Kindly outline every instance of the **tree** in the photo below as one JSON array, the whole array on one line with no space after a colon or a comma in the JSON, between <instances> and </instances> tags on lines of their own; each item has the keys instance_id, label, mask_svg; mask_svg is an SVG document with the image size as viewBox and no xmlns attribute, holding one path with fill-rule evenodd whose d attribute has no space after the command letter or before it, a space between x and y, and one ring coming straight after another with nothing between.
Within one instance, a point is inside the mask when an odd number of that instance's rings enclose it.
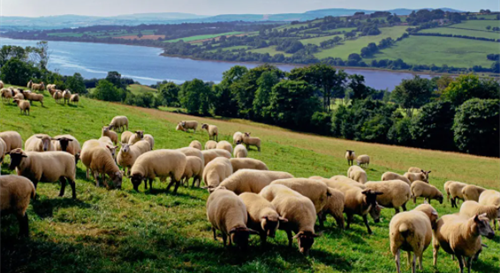
<instances>
[{"instance_id":1,"label":"tree","mask_svg":"<svg viewBox=\"0 0 500 273\"><path fill-rule=\"evenodd\" d=\"M391 143L399 145L407 146L412 144L412 136L411 131L412 123L412 119L408 117L402 117L395 120L392 127L388 130L387 138Z\"/></svg>"},{"instance_id":2,"label":"tree","mask_svg":"<svg viewBox=\"0 0 500 273\"><path fill-rule=\"evenodd\" d=\"M424 148L442 150L454 150L455 146L453 140L453 133L452 128L455 112L450 102L439 101L437 102L432 102L427 104L422 107L412 123L411 132L416 145L416 146Z\"/></svg>"},{"instance_id":3,"label":"tree","mask_svg":"<svg viewBox=\"0 0 500 273\"><path fill-rule=\"evenodd\" d=\"M272 71L263 72L257 81L258 86L253 103L253 109L256 118L266 121L270 120L269 103L269 98L270 98L273 86L277 84L280 80L278 75Z\"/></svg>"},{"instance_id":4,"label":"tree","mask_svg":"<svg viewBox=\"0 0 500 273\"><path fill-rule=\"evenodd\" d=\"M5 63L2 67L0 71L1 73L0 77L5 83L9 83L15 85L25 86L27 82L33 78L36 69L28 64L16 58L12 58Z\"/></svg>"},{"instance_id":5,"label":"tree","mask_svg":"<svg viewBox=\"0 0 500 273\"><path fill-rule=\"evenodd\" d=\"M411 117L413 113L413 109L417 109L429 102L432 95L434 89L431 81L427 79L421 78L420 76L416 75L413 79L403 80L401 84L397 86L391 95L392 99L407 111L407 115Z\"/></svg>"},{"instance_id":6,"label":"tree","mask_svg":"<svg viewBox=\"0 0 500 273\"><path fill-rule=\"evenodd\" d=\"M178 85L173 82L166 82L168 83L160 84L158 88L160 100L163 105L175 107L179 107L180 105L179 101L178 96L180 89Z\"/></svg>"},{"instance_id":7,"label":"tree","mask_svg":"<svg viewBox=\"0 0 500 273\"><path fill-rule=\"evenodd\" d=\"M211 87L200 79L195 79L191 81L186 81L181 87L179 98L180 102L183 107L187 109L187 112L191 114L208 115L211 105Z\"/></svg>"},{"instance_id":8,"label":"tree","mask_svg":"<svg viewBox=\"0 0 500 273\"><path fill-rule=\"evenodd\" d=\"M87 93L86 87L85 86L84 79L81 75L80 73L76 73L72 76L67 77L66 84L65 82L66 87L74 93L83 94Z\"/></svg>"},{"instance_id":9,"label":"tree","mask_svg":"<svg viewBox=\"0 0 500 273\"><path fill-rule=\"evenodd\" d=\"M17 46L5 45L0 48L0 68L4 66L7 61L13 58L15 58L24 62L26 62L28 53L23 47Z\"/></svg>"},{"instance_id":10,"label":"tree","mask_svg":"<svg viewBox=\"0 0 500 273\"><path fill-rule=\"evenodd\" d=\"M362 100L366 98L371 95L371 89L367 87L364 83L364 76L356 74L351 74L353 75L349 75L350 83L349 81L348 87L352 90L353 94L351 98L353 100Z\"/></svg>"},{"instance_id":11,"label":"tree","mask_svg":"<svg viewBox=\"0 0 500 273\"><path fill-rule=\"evenodd\" d=\"M485 28L488 30L492 29L491 28L491 26L489 25Z\"/></svg>"},{"instance_id":12,"label":"tree","mask_svg":"<svg viewBox=\"0 0 500 273\"><path fill-rule=\"evenodd\" d=\"M109 101L120 101L121 97L120 90L110 82L106 80L100 80L96 88L93 93L93 97L100 100Z\"/></svg>"},{"instance_id":13,"label":"tree","mask_svg":"<svg viewBox=\"0 0 500 273\"><path fill-rule=\"evenodd\" d=\"M488 79L484 80L480 80L478 76L471 74L466 75L461 75L451 82L448 86L443 92L443 97L457 107L466 101L473 98L488 99L496 99L500 98L499 84L493 80Z\"/></svg>"},{"instance_id":14,"label":"tree","mask_svg":"<svg viewBox=\"0 0 500 273\"><path fill-rule=\"evenodd\" d=\"M41 42L37 42L35 52L38 54L39 58L39 65L42 70L47 70L48 64L50 57L50 55L48 47L48 42L46 41L39 41Z\"/></svg>"},{"instance_id":15,"label":"tree","mask_svg":"<svg viewBox=\"0 0 500 273\"><path fill-rule=\"evenodd\" d=\"M121 74L116 71L109 71L107 75L106 80L111 83L116 87L118 88L122 88L123 87L121 81Z\"/></svg>"}]
</instances>

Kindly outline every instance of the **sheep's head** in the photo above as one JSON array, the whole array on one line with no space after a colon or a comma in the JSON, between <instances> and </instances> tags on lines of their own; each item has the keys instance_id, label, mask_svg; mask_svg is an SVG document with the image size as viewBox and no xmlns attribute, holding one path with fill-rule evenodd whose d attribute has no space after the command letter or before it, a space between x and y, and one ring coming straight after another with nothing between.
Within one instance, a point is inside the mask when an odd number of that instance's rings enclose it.
<instances>
[{"instance_id":1,"label":"sheep's head","mask_svg":"<svg viewBox=\"0 0 500 273\"><path fill-rule=\"evenodd\" d=\"M75 165L77 165L80 158L80 153L76 153L75 156Z\"/></svg>"},{"instance_id":2,"label":"sheep's head","mask_svg":"<svg viewBox=\"0 0 500 273\"><path fill-rule=\"evenodd\" d=\"M203 123L201 128L203 129L207 129L208 131L208 124L204 123Z\"/></svg>"},{"instance_id":3,"label":"sheep's head","mask_svg":"<svg viewBox=\"0 0 500 273\"><path fill-rule=\"evenodd\" d=\"M428 171L421 170L421 178L422 178L421 180L425 182L428 182L429 176L429 175L431 172L430 170Z\"/></svg>"},{"instance_id":4,"label":"sheep's head","mask_svg":"<svg viewBox=\"0 0 500 273\"><path fill-rule=\"evenodd\" d=\"M102 132L103 136L105 132L106 133L110 131L110 128L107 126L103 126L102 128Z\"/></svg>"},{"instance_id":5,"label":"sheep's head","mask_svg":"<svg viewBox=\"0 0 500 273\"><path fill-rule=\"evenodd\" d=\"M19 104L21 100L17 99L14 99L13 102L19 105Z\"/></svg>"},{"instance_id":6,"label":"sheep's head","mask_svg":"<svg viewBox=\"0 0 500 273\"><path fill-rule=\"evenodd\" d=\"M17 148L9 152L8 154L9 154L11 158L11 162L8 169L13 170L20 165L23 159L28 157L21 148Z\"/></svg>"},{"instance_id":7,"label":"sheep's head","mask_svg":"<svg viewBox=\"0 0 500 273\"><path fill-rule=\"evenodd\" d=\"M475 215L473 219L475 224L471 226L471 232L478 233L479 233L479 235L485 236L490 239L491 239L495 236L494 232L489 223L489 219L486 217L486 213L478 215L480 214Z\"/></svg>"},{"instance_id":8,"label":"sheep's head","mask_svg":"<svg viewBox=\"0 0 500 273\"><path fill-rule=\"evenodd\" d=\"M51 143L51 140L55 140L48 136L44 135L42 136L37 136L38 139L41 139L42 145L42 147L43 151L47 151L50 147Z\"/></svg>"},{"instance_id":9,"label":"sheep's head","mask_svg":"<svg viewBox=\"0 0 500 273\"><path fill-rule=\"evenodd\" d=\"M261 229L264 230L269 237L274 238L275 236L276 230L278 229L280 222L284 223L289 221L285 218L280 216L263 216L261 220Z\"/></svg>"},{"instance_id":10,"label":"sheep's head","mask_svg":"<svg viewBox=\"0 0 500 273\"><path fill-rule=\"evenodd\" d=\"M144 131L140 130L136 130L138 131L135 131L135 134L141 139L143 139L144 135Z\"/></svg>"},{"instance_id":11,"label":"sheep's head","mask_svg":"<svg viewBox=\"0 0 500 273\"><path fill-rule=\"evenodd\" d=\"M139 187L142 182L144 179L143 175L139 174L132 174L132 175L130 179L133 185L134 190L139 191Z\"/></svg>"},{"instance_id":12,"label":"sheep's head","mask_svg":"<svg viewBox=\"0 0 500 273\"><path fill-rule=\"evenodd\" d=\"M117 146L107 145L106 146L110 152L113 158L115 158L116 154L116 150Z\"/></svg>"},{"instance_id":13,"label":"sheep's head","mask_svg":"<svg viewBox=\"0 0 500 273\"><path fill-rule=\"evenodd\" d=\"M118 171L113 174L112 181L115 188L120 189L121 189L122 185L123 173L120 171Z\"/></svg>"},{"instance_id":14,"label":"sheep's head","mask_svg":"<svg viewBox=\"0 0 500 273\"><path fill-rule=\"evenodd\" d=\"M438 194L437 198L436 196L436 201L437 199L440 203L441 205L443 202L444 198L443 194L439 193Z\"/></svg>"},{"instance_id":15,"label":"sheep's head","mask_svg":"<svg viewBox=\"0 0 500 273\"><path fill-rule=\"evenodd\" d=\"M181 122L182 127L185 127L186 126L186 122L184 121Z\"/></svg>"},{"instance_id":16,"label":"sheep's head","mask_svg":"<svg viewBox=\"0 0 500 273\"><path fill-rule=\"evenodd\" d=\"M380 214L382 207L378 205L376 201L376 197L377 195L381 195L384 193L375 191L368 189L362 191L362 194L366 195L365 196L365 204L371 206L371 207L369 212L375 223L381 222L380 221Z\"/></svg>"},{"instance_id":17,"label":"sheep's head","mask_svg":"<svg viewBox=\"0 0 500 273\"><path fill-rule=\"evenodd\" d=\"M298 240L299 247L299 251L306 256L308 255L309 251L312 246L314 242L314 238L321 236L309 231L300 231L292 238L297 238Z\"/></svg>"},{"instance_id":18,"label":"sheep's head","mask_svg":"<svg viewBox=\"0 0 500 273\"><path fill-rule=\"evenodd\" d=\"M355 152L352 150L345 150L348 152L349 156L350 156Z\"/></svg>"},{"instance_id":19,"label":"sheep's head","mask_svg":"<svg viewBox=\"0 0 500 273\"><path fill-rule=\"evenodd\" d=\"M122 143L121 152L126 153L128 153L130 150L130 145L126 143Z\"/></svg>"},{"instance_id":20,"label":"sheep's head","mask_svg":"<svg viewBox=\"0 0 500 273\"><path fill-rule=\"evenodd\" d=\"M73 139L65 137L61 137L59 138L55 138L56 141L59 141L61 148L62 151L67 151L67 148L69 144L69 142L73 141Z\"/></svg>"},{"instance_id":21,"label":"sheep's head","mask_svg":"<svg viewBox=\"0 0 500 273\"><path fill-rule=\"evenodd\" d=\"M251 133L252 132L246 132L242 135L245 137L250 137Z\"/></svg>"},{"instance_id":22,"label":"sheep's head","mask_svg":"<svg viewBox=\"0 0 500 273\"><path fill-rule=\"evenodd\" d=\"M244 250L248 247L248 243L249 235L254 234L259 234L257 231L250 229L246 227L234 227L236 228L232 228L229 232L229 237L230 235L232 240L240 249Z\"/></svg>"}]
</instances>

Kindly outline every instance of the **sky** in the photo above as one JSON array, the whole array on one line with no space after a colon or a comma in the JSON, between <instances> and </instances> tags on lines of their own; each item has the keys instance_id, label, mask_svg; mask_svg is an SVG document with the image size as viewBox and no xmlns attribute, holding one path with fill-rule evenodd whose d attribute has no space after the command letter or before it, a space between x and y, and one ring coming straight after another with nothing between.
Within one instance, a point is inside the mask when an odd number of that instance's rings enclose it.
<instances>
[{"instance_id":1,"label":"sky","mask_svg":"<svg viewBox=\"0 0 500 273\"><path fill-rule=\"evenodd\" d=\"M380 10L403 8L417 9L422 8L438 8L445 7L468 11L476 11L483 9L499 10L500 0L421 0L417 1L413 0L306 0L225 0L76 0L0 0L0 16L22 16L33 17L70 14L82 15L109 16L138 13L165 12L175 12L192 13L202 15L235 14L250 13L263 14L286 13L299 13L311 10L329 8L346 8Z\"/></svg>"}]
</instances>

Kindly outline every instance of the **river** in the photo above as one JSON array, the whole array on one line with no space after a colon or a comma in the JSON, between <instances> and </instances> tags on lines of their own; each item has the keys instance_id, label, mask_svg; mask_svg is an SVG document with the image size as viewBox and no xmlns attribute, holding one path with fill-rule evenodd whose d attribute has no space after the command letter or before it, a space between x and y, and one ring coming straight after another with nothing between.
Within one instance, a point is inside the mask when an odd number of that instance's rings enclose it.
<instances>
[{"instance_id":1,"label":"river","mask_svg":"<svg viewBox=\"0 0 500 273\"><path fill-rule=\"evenodd\" d=\"M255 67L259 64L247 63L234 63L211 61L194 60L182 58L160 56L162 50L158 48L110 44L52 41L48 41L50 56L48 68L53 71L57 71L63 75L72 75L77 72L86 78L104 78L108 71L118 71L124 77L128 77L147 85L153 84L159 81L167 80L179 83L196 78L206 81L220 82L222 78L222 73L235 65L241 65L250 68ZM412 78L414 74L408 73L376 70L344 69L349 75L354 73L363 75L367 85L377 89L387 89L391 91L404 79ZM19 40L0 37L0 45L35 46L37 41L31 40ZM277 65L282 70L289 71L297 66L291 65ZM422 77L431 78L427 74Z\"/></svg>"}]
</instances>

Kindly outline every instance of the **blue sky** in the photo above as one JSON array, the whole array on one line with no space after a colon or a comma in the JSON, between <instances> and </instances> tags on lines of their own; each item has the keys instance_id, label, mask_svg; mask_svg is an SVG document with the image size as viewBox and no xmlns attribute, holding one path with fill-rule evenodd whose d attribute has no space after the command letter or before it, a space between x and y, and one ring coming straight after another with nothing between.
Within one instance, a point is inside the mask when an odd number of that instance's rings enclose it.
<instances>
[{"instance_id":1,"label":"blue sky","mask_svg":"<svg viewBox=\"0 0 500 273\"><path fill-rule=\"evenodd\" d=\"M499 0L422 0L418 1L398 0L283 0L253 0L249 1L233 0L75 0L0 0L0 14L4 16L27 16L31 17L69 14L107 16L124 14L158 12L180 12L200 14L204 15L254 13L264 14L283 13L294 13L317 9L330 8L352 8L382 10L398 8L409 8L413 9L446 7L470 11L476 11L483 9L499 10Z\"/></svg>"}]
</instances>

